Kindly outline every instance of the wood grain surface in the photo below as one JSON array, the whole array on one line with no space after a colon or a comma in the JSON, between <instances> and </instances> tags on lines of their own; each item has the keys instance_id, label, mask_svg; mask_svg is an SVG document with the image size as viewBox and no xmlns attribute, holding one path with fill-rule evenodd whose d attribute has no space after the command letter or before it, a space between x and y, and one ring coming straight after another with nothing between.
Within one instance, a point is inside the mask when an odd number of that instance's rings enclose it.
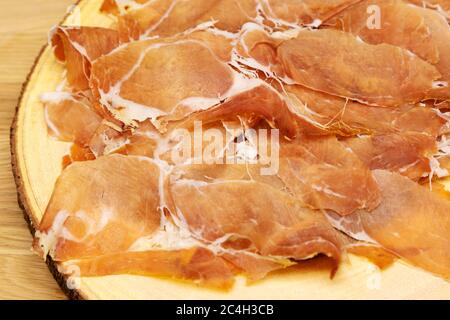
<instances>
[{"instance_id":1,"label":"wood grain surface","mask_svg":"<svg viewBox=\"0 0 450 320\"><path fill-rule=\"evenodd\" d=\"M64 16L68 7L73 4L74 0L23 0L19 2L15 0L1 0L0 5L0 299L64 299L65 297L41 259L30 250L31 242L31 236L17 202L16 189L11 171L10 152L10 128L21 89L33 63L41 48L46 43L48 30Z\"/></svg>"}]
</instances>

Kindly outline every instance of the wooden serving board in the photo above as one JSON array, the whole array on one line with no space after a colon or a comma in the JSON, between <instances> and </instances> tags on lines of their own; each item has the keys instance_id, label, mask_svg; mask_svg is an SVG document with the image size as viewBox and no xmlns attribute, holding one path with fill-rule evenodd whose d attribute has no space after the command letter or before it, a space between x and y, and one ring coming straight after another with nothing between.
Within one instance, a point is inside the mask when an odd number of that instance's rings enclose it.
<instances>
[{"instance_id":1,"label":"wooden serving board","mask_svg":"<svg viewBox=\"0 0 450 320\"><path fill-rule=\"evenodd\" d=\"M59 274L54 262L47 262L51 271L65 293L72 298L95 299L450 299L450 283L399 261L385 271L381 271L365 260L351 255L347 262L343 263L335 278L331 280L324 260L317 259L302 263L298 266L269 276L265 280L252 284L246 284L244 278L239 278L234 288L228 292L215 291L188 284L166 279L128 275L82 278L79 289L75 290L68 289L64 277ZM41 93L52 91L61 83L64 67L54 59L51 48L47 46L43 49L32 70L22 93L12 131L12 153L13 169L19 193L19 199L33 233L40 222L54 187L54 183L61 172L61 159L68 152L69 144L56 141L49 138L44 120L44 111L39 99ZM82 0L63 21L63 25L109 26L113 22L111 18L98 13L102 0Z\"/></svg>"}]
</instances>

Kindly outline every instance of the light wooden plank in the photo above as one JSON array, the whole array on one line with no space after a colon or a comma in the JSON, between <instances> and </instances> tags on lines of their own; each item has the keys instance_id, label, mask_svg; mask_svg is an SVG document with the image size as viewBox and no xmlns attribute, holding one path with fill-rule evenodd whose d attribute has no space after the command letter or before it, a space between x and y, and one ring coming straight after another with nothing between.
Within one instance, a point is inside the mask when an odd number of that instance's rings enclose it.
<instances>
[{"instance_id":1,"label":"light wooden plank","mask_svg":"<svg viewBox=\"0 0 450 320\"><path fill-rule=\"evenodd\" d=\"M17 203L16 190L11 170L10 151L10 127L22 85L38 53L47 40L47 32L53 25L58 23L66 13L67 7L73 4L74 0L23 0L19 2L14 0L2 0L0 14L0 183L0 299L61 299L65 298L43 261L30 250L32 239L20 209Z\"/></svg>"}]
</instances>

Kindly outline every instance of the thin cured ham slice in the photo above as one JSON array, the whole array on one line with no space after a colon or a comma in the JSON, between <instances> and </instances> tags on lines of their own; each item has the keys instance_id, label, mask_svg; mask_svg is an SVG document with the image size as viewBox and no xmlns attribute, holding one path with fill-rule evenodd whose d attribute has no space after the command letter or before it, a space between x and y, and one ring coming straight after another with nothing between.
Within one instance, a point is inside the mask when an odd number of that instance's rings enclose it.
<instances>
[{"instance_id":1,"label":"thin cured ham slice","mask_svg":"<svg viewBox=\"0 0 450 320\"><path fill-rule=\"evenodd\" d=\"M234 282L235 268L222 258L217 256L209 250L202 248L193 248L189 249L168 251L161 250L155 251L133 252L127 252L105 255L92 258L79 260L68 263L62 268L63 272L70 273L71 266L75 265L79 268L80 274L84 277L127 274L163 277L186 281L194 281L199 284L217 289L230 289Z\"/></svg>"},{"instance_id":2,"label":"thin cured ham slice","mask_svg":"<svg viewBox=\"0 0 450 320\"><path fill-rule=\"evenodd\" d=\"M202 124L200 133L207 132L199 137L193 128L187 126L174 129L162 134L152 125L150 121L146 121L139 124L138 128L134 130L127 130L120 133L109 127L105 126L104 131L95 136L95 144L89 144L97 156L106 155L116 153L126 155L130 155L146 157L159 160L165 163L169 166L181 165L186 162L191 163L194 161L210 161L216 163L226 163L226 156L235 157L237 151L235 139L242 137L244 130L244 124L237 122L218 122L209 126ZM208 136L208 132L215 133L214 137Z\"/></svg>"},{"instance_id":3,"label":"thin cured ham slice","mask_svg":"<svg viewBox=\"0 0 450 320\"><path fill-rule=\"evenodd\" d=\"M397 108L372 107L353 101L333 96L296 85L287 85L283 87L287 96L287 100L293 113L307 122L325 131L342 136L351 136L359 134L380 134L400 132L413 132L424 133L437 138L446 122L436 111L431 108L421 106L407 105Z\"/></svg>"},{"instance_id":4,"label":"thin cured ham slice","mask_svg":"<svg viewBox=\"0 0 450 320\"><path fill-rule=\"evenodd\" d=\"M313 90L375 106L397 106L407 103L415 103L434 97L441 75L434 66L411 54L408 50L386 44L372 45L366 43L348 33L330 29L312 30L296 30L289 32L270 34L257 24L246 24L238 43L239 62L251 68L258 70L268 77L278 79L288 84L298 84Z\"/></svg>"},{"instance_id":5,"label":"thin cured ham slice","mask_svg":"<svg viewBox=\"0 0 450 320\"><path fill-rule=\"evenodd\" d=\"M323 1L309 0L266 0L261 2L264 10L267 15L272 18L275 18L274 22L281 20L293 24L309 25L320 26L322 22L327 21L335 15L349 6L350 6L362 0L327 0Z\"/></svg>"},{"instance_id":6,"label":"thin cured ham slice","mask_svg":"<svg viewBox=\"0 0 450 320\"><path fill-rule=\"evenodd\" d=\"M390 266L397 261L398 257L383 248L379 245L367 243L362 241L353 241L345 245L345 251L354 255L366 258L368 260L375 265L381 270L387 269Z\"/></svg>"},{"instance_id":7,"label":"thin cured ham slice","mask_svg":"<svg viewBox=\"0 0 450 320\"><path fill-rule=\"evenodd\" d=\"M192 114L218 106L212 110L196 117L206 122L216 121L218 116L223 116L223 120L237 120L238 116L250 118L258 117L280 126L286 136L293 137L296 133L296 123L290 120L291 114L279 93L262 80L248 77L238 73L218 58L205 43L198 40L189 39L163 43L153 40L134 42L111 54L98 59L93 65L91 82L94 89L94 95L103 106L126 124L132 124L134 120L143 121L150 118L160 131L164 132L169 122L183 119Z\"/></svg>"},{"instance_id":8,"label":"thin cured ham slice","mask_svg":"<svg viewBox=\"0 0 450 320\"><path fill-rule=\"evenodd\" d=\"M426 8L433 9L440 13L442 15L450 22L450 3L446 0L405 0L408 2L412 4Z\"/></svg>"},{"instance_id":9,"label":"thin cured ham slice","mask_svg":"<svg viewBox=\"0 0 450 320\"><path fill-rule=\"evenodd\" d=\"M119 149L125 144L126 144L130 135L130 131L125 131L111 123L107 121L103 121L92 136L89 142L89 147L93 154L97 157L110 154Z\"/></svg>"},{"instance_id":10,"label":"thin cured ham slice","mask_svg":"<svg viewBox=\"0 0 450 320\"><path fill-rule=\"evenodd\" d=\"M234 81L232 72L229 67L218 59L204 43L192 40L187 40L171 43L157 43L151 41L134 42L111 54L98 59L93 65L91 83L96 90L94 96L98 94L99 102L117 117L126 123L130 123L134 120L143 121L147 119L155 119L163 115L172 114L179 114L183 115L193 109L216 104L219 97L224 95L232 88Z\"/></svg>"},{"instance_id":11,"label":"thin cured ham slice","mask_svg":"<svg viewBox=\"0 0 450 320\"><path fill-rule=\"evenodd\" d=\"M48 251L55 261L64 261L126 251L139 238L153 233L160 225L161 215L158 209L160 202L160 169L152 160L138 157L127 157L118 155L104 157L91 161L74 163L64 170L56 183L55 190L39 227L39 242L45 255Z\"/></svg>"},{"instance_id":12,"label":"thin cured ham slice","mask_svg":"<svg viewBox=\"0 0 450 320\"><path fill-rule=\"evenodd\" d=\"M405 50L388 44L370 45L347 33L334 30L318 30L316 31L301 31L296 38L282 43L277 49L279 59L289 77L299 84L315 90L358 101L366 104L380 106L396 106L406 103L416 103L431 97L429 92L433 89L435 81L442 77L434 66L409 53Z\"/></svg>"},{"instance_id":13,"label":"thin cured ham slice","mask_svg":"<svg viewBox=\"0 0 450 320\"><path fill-rule=\"evenodd\" d=\"M119 40L117 31L105 28L89 27L57 27L51 36L51 42L54 47L54 52L57 59L66 63L67 73L67 78L68 82L74 91L83 91L89 89L89 85L90 69L93 61L99 57L108 53L118 46Z\"/></svg>"},{"instance_id":14,"label":"thin cured ham slice","mask_svg":"<svg viewBox=\"0 0 450 320\"><path fill-rule=\"evenodd\" d=\"M430 158L438 152L437 148L436 137L430 136L420 133L396 133L391 134L368 136L348 139L342 142L348 147L371 169L383 169L399 173L416 181L429 175L431 170L430 165Z\"/></svg>"},{"instance_id":15,"label":"thin cured ham slice","mask_svg":"<svg viewBox=\"0 0 450 320\"><path fill-rule=\"evenodd\" d=\"M262 26L256 23L246 23L243 27L237 40L234 58L238 63L245 66L249 69L254 69L259 71L260 75L270 79L274 79L278 81L283 80L289 83L291 79L286 79L286 74L279 62L276 49L285 41L295 38L299 31L295 29L276 33L270 33Z\"/></svg>"},{"instance_id":16,"label":"thin cured ham slice","mask_svg":"<svg viewBox=\"0 0 450 320\"><path fill-rule=\"evenodd\" d=\"M352 236L368 238L408 261L412 264L442 277L450 280L450 261L449 240L448 236L450 232L450 203L409 179L398 174L376 169L374 175L382 193L382 201L379 207L371 212L359 212L340 220L335 216L329 217L341 230ZM359 234L354 232L358 230Z\"/></svg>"},{"instance_id":17,"label":"thin cured ham slice","mask_svg":"<svg viewBox=\"0 0 450 320\"><path fill-rule=\"evenodd\" d=\"M281 144L280 153L280 170L278 175L287 187L303 204L315 209L330 209L341 215L352 214L355 210L364 208L370 211L378 206L380 201L380 195L378 187L370 171L351 150L346 149L335 137L326 137L322 138L304 138L292 143Z\"/></svg>"},{"instance_id":18,"label":"thin cured ham slice","mask_svg":"<svg viewBox=\"0 0 450 320\"><path fill-rule=\"evenodd\" d=\"M283 137L293 138L301 131L320 134L321 132L319 128L315 128L296 116L289 108L280 94L274 88L260 81L259 85L252 89L238 94L207 110L196 112L180 123L174 123L175 126L188 128L192 127L195 121L201 121L203 125L207 125L224 121L236 121L240 119L244 119L251 123L256 123L260 120L265 120L273 127L279 129Z\"/></svg>"},{"instance_id":19,"label":"thin cured ham slice","mask_svg":"<svg viewBox=\"0 0 450 320\"><path fill-rule=\"evenodd\" d=\"M440 83L436 84L437 91L432 97L443 99L450 99L450 61L446 57L450 56L450 29L448 23L441 14L433 10L410 5L401 0L366 0L349 8L329 22L339 29L359 37L368 44L380 44L385 43L394 45L408 50L424 60L435 66L442 76ZM379 25L372 25L368 23L369 15L366 10L371 6L376 6L380 16Z\"/></svg>"},{"instance_id":20,"label":"thin cured ham slice","mask_svg":"<svg viewBox=\"0 0 450 320\"><path fill-rule=\"evenodd\" d=\"M116 152L121 154L128 155L133 155L154 158L155 152L155 148L156 150L158 144L156 140L149 137L145 135L139 134L135 134L128 138L127 140Z\"/></svg>"},{"instance_id":21,"label":"thin cured ham slice","mask_svg":"<svg viewBox=\"0 0 450 320\"><path fill-rule=\"evenodd\" d=\"M398 256L382 247L378 244L371 242L357 240L351 237L346 234L341 232L340 234L343 245L344 251L347 253L362 257L366 259L375 265L381 270L387 269L389 267L398 259Z\"/></svg>"},{"instance_id":22,"label":"thin cured ham slice","mask_svg":"<svg viewBox=\"0 0 450 320\"><path fill-rule=\"evenodd\" d=\"M271 272L287 268L296 264L296 263L288 259L277 257L265 257L260 255L254 254L249 254L244 251L235 250L230 253L225 253L221 255L222 258L232 264L239 269L239 272L244 274L247 278L247 282L254 282L262 279L267 276Z\"/></svg>"},{"instance_id":23,"label":"thin cured ham slice","mask_svg":"<svg viewBox=\"0 0 450 320\"><path fill-rule=\"evenodd\" d=\"M419 6L434 8L437 8L438 6L442 9L447 11L450 10L450 3L446 0L406 0L407 2L418 5Z\"/></svg>"},{"instance_id":24,"label":"thin cured ham slice","mask_svg":"<svg viewBox=\"0 0 450 320\"><path fill-rule=\"evenodd\" d=\"M260 279L271 271L291 265L286 259L274 259L238 251L223 249L218 256L206 247L208 245L191 238L177 238L177 229L161 230L162 218L159 208L164 201L163 173L153 160L142 157L111 155L92 161L73 164L67 167L57 182L54 193L38 230L36 246L40 246L44 255L50 254L54 260L77 266L83 276L95 276L121 274L155 275L199 282L204 285L227 289L235 282L232 276L237 273L245 273L252 279ZM149 248L141 248L137 244L145 238L154 240ZM175 237L175 242L155 241L152 237L158 239L158 232L165 237ZM166 221L164 227L172 224Z\"/></svg>"},{"instance_id":25,"label":"thin cured ham slice","mask_svg":"<svg viewBox=\"0 0 450 320\"><path fill-rule=\"evenodd\" d=\"M120 15L120 11L121 12L119 7L115 0L104 0L101 7L100 8L100 12L105 13L116 15Z\"/></svg>"},{"instance_id":26,"label":"thin cured ham slice","mask_svg":"<svg viewBox=\"0 0 450 320\"><path fill-rule=\"evenodd\" d=\"M256 182L267 185L271 191L274 186L280 192L287 192L286 187L279 177L260 177L254 167L242 165L226 166L189 166L177 168L181 172L180 179L174 185L180 184L179 188L187 187L198 188L197 192L206 198L210 195L209 189L216 185L220 188L219 186L238 183L247 183L251 184ZM366 257L371 261L384 268L390 265L396 259L392 255L386 252L381 248L372 244L359 242L339 236L336 232L337 237L344 240L346 251L361 256ZM229 235L223 237L223 246L243 248L256 250L255 246L250 241L248 237L243 237L242 234L247 234L252 231L253 225L248 226L246 222L238 221L244 223L242 227L244 231L235 231L241 229L229 225L235 220L233 219L218 231L215 224L213 228L214 232L222 232L222 228L228 230ZM217 219L213 211L211 218L207 217L202 217L200 222L198 222L199 217L196 216L194 224L198 223L198 229L204 222L208 225ZM261 209L256 212L264 212L267 208L264 202L259 201L255 210L262 206L266 209ZM194 211L188 210L188 215L195 211L200 216L201 208L205 205L199 204ZM235 211L234 205L230 210L240 215L241 210ZM291 244L294 246L300 246L295 242L299 240L292 240ZM184 213L180 199L180 206L177 210ZM222 208L219 208L220 215L226 215ZM267 231L267 222L260 227ZM215 234L210 236L210 241L219 235ZM316 212L317 215L321 216L321 212ZM202 232L200 236L204 236L205 232ZM292 194L290 189L287 194ZM259 220L255 216L255 222ZM220 217L218 221L223 221ZM267 188L261 186L261 189ZM175 195L176 198L181 195ZM243 212L248 212L248 209Z\"/></svg>"},{"instance_id":27,"label":"thin cured ham slice","mask_svg":"<svg viewBox=\"0 0 450 320\"><path fill-rule=\"evenodd\" d=\"M90 140L102 122L102 118L88 105L88 102L81 98L65 92L44 93L41 98L45 106L45 115L48 128L51 135L61 141L73 142L81 146L87 146Z\"/></svg>"},{"instance_id":28,"label":"thin cured ham slice","mask_svg":"<svg viewBox=\"0 0 450 320\"><path fill-rule=\"evenodd\" d=\"M83 147L75 143L75 144L72 145L70 149L70 153L63 157L62 164L62 168L65 169L71 164L75 162L94 160L97 159L95 155L89 147Z\"/></svg>"},{"instance_id":29,"label":"thin cured ham slice","mask_svg":"<svg viewBox=\"0 0 450 320\"><path fill-rule=\"evenodd\" d=\"M253 19L257 16L255 0L157 0L155 1L149 1L141 7L131 11L119 17L118 26L122 41L127 41L131 39L136 40L143 37L154 36L159 36L166 37L181 33L189 29L192 29L203 23L214 22L217 28L231 32L238 32L243 24L248 21Z\"/></svg>"},{"instance_id":30,"label":"thin cured ham slice","mask_svg":"<svg viewBox=\"0 0 450 320\"><path fill-rule=\"evenodd\" d=\"M230 289L234 283L236 274L244 273L252 281L260 280L270 272L294 264L291 262L279 263L272 259L237 252L218 255L205 248L200 247L187 249L169 250L160 250L136 252L126 252L66 262L61 269L63 273L69 274L74 265L79 268L80 275L84 277L127 274L164 277L184 281L192 281L203 286L225 290Z\"/></svg>"},{"instance_id":31,"label":"thin cured ham slice","mask_svg":"<svg viewBox=\"0 0 450 320\"><path fill-rule=\"evenodd\" d=\"M219 241L225 245L244 242L247 250L251 250L262 255L279 256L287 257L297 260L307 259L319 254L324 254L334 259L337 265L340 258L340 244L339 239L322 214L302 207L299 201L284 192L267 185L254 181L235 181L207 182L179 179L170 185L173 203L178 213L186 222L191 231L199 237L209 242L215 242ZM227 206L216 206L225 202Z\"/></svg>"},{"instance_id":32,"label":"thin cured ham slice","mask_svg":"<svg viewBox=\"0 0 450 320\"><path fill-rule=\"evenodd\" d=\"M182 167L177 169L183 171L183 180L199 180L204 182L229 180L236 181L254 181L266 184L276 189L286 191L305 207L321 210L332 210L342 215L347 215L359 209L373 210L379 203L379 190L369 168L350 150L346 149L335 137L320 137L312 138L302 137L292 142L281 141L279 156L275 159L276 163L271 166L277 166L277 170L274 175L265 175L261 170L263 166L259 164L217 165L194 166L186 170Z\"/></svg>"}]
</instances>

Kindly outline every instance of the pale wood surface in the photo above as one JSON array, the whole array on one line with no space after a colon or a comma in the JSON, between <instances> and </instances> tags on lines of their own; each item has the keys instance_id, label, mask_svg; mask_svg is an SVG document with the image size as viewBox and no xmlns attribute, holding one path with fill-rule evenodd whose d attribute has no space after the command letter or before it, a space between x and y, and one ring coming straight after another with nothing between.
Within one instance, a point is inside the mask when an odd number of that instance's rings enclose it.
<instances>
[{"instance_id":1,"label":"pale wood surface","mask_svg":"<svg viewBox=\"0 0 450 320\"><path fill-rule=\"evenodd\" d=\"M342 266L334 280L330 280L327 273L320 266L320 261L309 262L294 270L269 277L265 280L249 286L240 281L232 291L227 293L207 290L192 285L148 277L126 276L118 276L91 278L82 278L80 292L84 298L121 298L154 299L160 298L191 299L201 298L205 299L252 298L272 299L283 298L315 298L372 299L395 298L399 299L436 298L441 299L450 298L450 284L425 272L415 269L400 262L386 271L380 273L372 265L361 259L350 257L350 261ZM44 121L43 110L38 97L43 92L53 90L61 80L63 68L56 63L51 51L47 49L39 59L23 98L17 125L16 146L18 165L22 178L24 195L33 220L37 223L41 218L56 179L60 171L61 156L67 151L67 144L59 143L48 138ZM0 290L5 290L10 283L17 284L9 293L0 291L1 297L25 297L42 298L57 297L58 290L45 268L45 264L29 252L31 239L15 202L15 192L10 173L6 132L5 133L5 153L4 174L9 180L4 184L9 186L5 195L8 210L4 210L9 220L0 223L2 253L10 247L9 255L0 261L0 269L1 275ZM70 19L69 23L80 22L84 25L107 25L111 21L96 13L101 0L83 0L80 5L81 9L81 19ZM8 124L11 119L15 99L11 103L2 107L8 111ZM10 44L17 47L30 45L26 39ZM19 70L24 69L19 82L24 78L33 57L25 68L21 63ZM65 11L61 7L61 15L48 22L49 26L58 21ZM8 77L8 71L2 74L6 81L16 78L17 74ZM40 44L45 41L45 29L40 36ZM34 56L37 51L29 50L29 54ZM18 260L25 255L29 260ZM9 224L10 228L4 230Z\"/></svg>"},{"instance_id":2,"label":"pale wood surface","mask_svg":"<svg viewBox=\"0 0 450 320\"><path fill-rule=\"evenodd\" d=\"M30 250L31 242L31 236L17 202L16 190L11 171L9 134L11 123L22 85L37 55L47 39L47 31L55 24L60 21L65 14L67 7L72 4L74 0L0 0L0 7L0 299L61 299L66 298L54 280L43 261Z\"/></svg>"}]
</instances>

